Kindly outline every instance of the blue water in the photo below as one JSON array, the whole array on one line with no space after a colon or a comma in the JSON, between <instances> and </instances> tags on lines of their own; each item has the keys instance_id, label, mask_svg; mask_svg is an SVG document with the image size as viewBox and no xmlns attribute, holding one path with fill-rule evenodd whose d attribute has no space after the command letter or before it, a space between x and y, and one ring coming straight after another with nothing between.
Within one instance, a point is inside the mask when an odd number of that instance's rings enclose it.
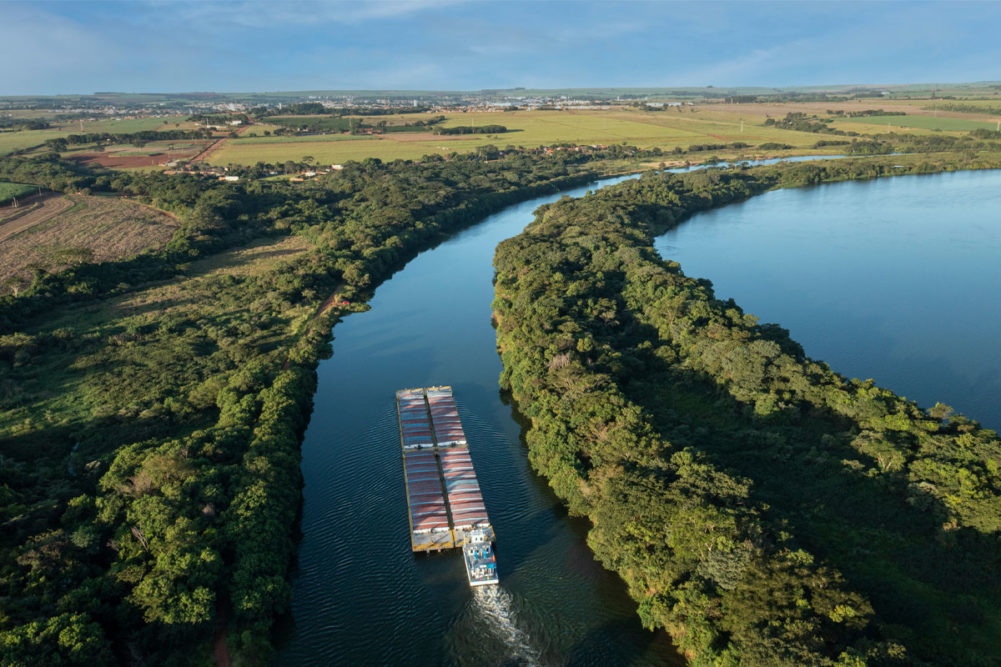
<instances>
[{"instance_id":1,"label":"blue water","mask_svg":"<svg viewBox=\"0 0 1001 667\"><path fill-rule=\"evenodd\" d=\"M711 279L719 298L731 298L763 322L776 322L788 329L810 357L828 362L833 369L849 377L872 378L878 383L929 408L938 400L994 429L1001 428L1001 315L997 295L1001 275L1001 171L980 171L891 178L865 182L851 182L767 193L746 202L700 214L655 240L660 255L679 262L687 275Z\"/></svg>"}]
</instances>

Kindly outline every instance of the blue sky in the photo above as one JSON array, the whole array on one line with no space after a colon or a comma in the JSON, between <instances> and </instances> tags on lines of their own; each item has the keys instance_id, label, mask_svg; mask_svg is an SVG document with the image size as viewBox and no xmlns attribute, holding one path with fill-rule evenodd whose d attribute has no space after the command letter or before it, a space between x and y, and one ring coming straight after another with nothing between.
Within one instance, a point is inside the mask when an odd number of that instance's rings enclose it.
<instances>
[{"instance_id":1,"label":"blue sky","mask_svg":"<svg viewBox=\"0 0 1001 667\"><path fill-rule=\"evenodd\" d=\"M765 86L859 83L965 82L1001 79L1001 2L715 2L569 1L501 2L438 0L379 2L215 2L180 0L119 0L115 2L0 1L0 95L78 93L101 91L151 92L364 89L471 90L514 87Z\"/></svg>"}]
</instances>

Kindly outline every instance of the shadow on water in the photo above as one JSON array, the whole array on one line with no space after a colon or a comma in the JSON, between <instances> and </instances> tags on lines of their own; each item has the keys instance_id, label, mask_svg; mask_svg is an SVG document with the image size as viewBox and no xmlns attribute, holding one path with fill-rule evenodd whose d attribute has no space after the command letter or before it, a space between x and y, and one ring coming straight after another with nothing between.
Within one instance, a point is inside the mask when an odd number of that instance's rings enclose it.
<instances>
[{"instance_id":1,"label":"shadow on water","mask_svg":"<svg viewBox=\"0 0 1001 667\"><path fill-rule=\"evenodd\" d=\"M527 475L536 493L547 501L548 510L554 521L558 521L572 532L574 538L566 553L565 568L598 589L604 601L615 608L629 610L630 614L611 619L591 630L562 656L561 664L582 665L601 665L620 664L683 665L688 663L674 645L669 635L664 630L648 631L639 627L636 602L629 596L625 582L595 559L586 542L591 525L587 517L570 516L566 507L553 491L546 480L528 466L525 435L531 426L531 420L520 412L508 391L498 390L499 401L510 409L510 420L519 426L519 440L529 470ZM614 647L614 655L609 655L609 647Z\"/></svg>"},{"instance_id":2,"label":"shadow on water","mask_svg":"<svg viewBox=\"0 0 1001 667\"><path fill-rule=\"evenodd\" d=\"M1001 598L1001 584L995 575L1000 560L995 537L967 528L943 530L947 508L930 493L915 501L905 473L870 475L845 463L865 462L865 468L877 469L879 463L851 445L852 437L861 430L858 424L823 407L765 418L754 416L753 407L736 400L706 374L665 361L647 349L632 348L628 351L640 361L645 373L623 385L626 397L652 415L662 437L676 448L690 447L706 455L718 468L753 481L751 499L755 505L769 508L764 516L775 530L789 530L802 545L844 574L851 589L866 591L880 620L897 626L892 631L924 654L915 657L934 660L963 654L964 643L997 647L989 629L997 619L995 600ZM658 340L657 329L635 321L629 325L636 340ZM962 631L963 639L956 634L942 633L943 622ZM698 416L697 404L713 415L711 421Z\"/></svg>"},{"instance_id":3,"label":"shadow on water","mask_svg":"<svg viewBox=\"0 0 1001 667\"><path fill-rule=\"evenodd\" d=\"M632 632L629 624L619 620L613 620L590 632L580 641L571 648L566 657L566 663L570 665L599 665L607 663L594 659L605 651L605 647L616 642L617 638L623 634ZM621 664L634 664L641 661L648 652L656 642L665 643L670 641L664 632L660 631L656 633L651 632L639 642L634 642L616 655ZM660 662L654 663L665 665L670 664L681 665L686 664L683 658L679 655L676 662Z\"/></svg>"}]
</instances>

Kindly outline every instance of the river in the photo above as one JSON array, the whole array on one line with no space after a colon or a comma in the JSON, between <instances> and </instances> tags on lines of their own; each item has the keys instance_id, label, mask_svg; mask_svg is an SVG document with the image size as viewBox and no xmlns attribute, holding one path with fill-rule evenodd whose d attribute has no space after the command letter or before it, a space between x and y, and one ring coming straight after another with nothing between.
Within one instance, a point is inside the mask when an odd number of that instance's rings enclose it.
<instances>
[{"instance_id":1,"label":"river","mask_svg":"<svg viewBox=\"0 0 1001 667\"><path fill-rule=\"evenodd\" d=\"M586 523L568 517L559 500L529 467L518 421L497 390L501 367L491 320L493 256L497 243L522 231L538 206L560 197L554 194L512 206L415 258L376 290L369 312L351 315L334 328L334 357L320 363L314 411L303 444L304 499L298 572L295 576L291 623L280 640L276 665L418 665L573 664L578 665L683 664L665 633L644 630L623 582L596 563L585 543ZM397 388L452 384L486 505L495 529L500 586L495 590L470 590L458 551L416 556L411 553L394 394ZM610 179L562 193L575 196L626 177Z\"/></svg>"},{"instance_id":2,"label":"river","mask_svg":"<svg viewBox=\"0 0 1001 667\"><path fill-rule=\"evenodd\" d=\"M1001 170L898 177L770 192L744 202L699 214L654 241L660 255L679 262L686 275L711 279L718 298L731 298L763 322L777 322L789 330L810 357L826 361L836 371L850 377L869 378L927 408L940 401L993 429L1001 429L1001 353L1001 316L996 291L1001 281Z\"/></svg>"},{"instance_id":3,"label":"river","mask_svg":"<svg viewBox=\"0 0 1001 667\"><path fill-rule=\"evenodd\" d=\"M586 523L568 517L560 502L528 465L518 420L497 389L500 366L490 315L493 252L499 242L522 231L537 207L561 196L554 194L512 206L419 256L377 289L368 312L351 315L335 327L334 357L321 363L314 412L303 443L304 498L301 542L290 623L281 634L276 665L469 664L679 665L683 662L665 633L644 631L623 583L595 562L584 541ZM810 356L827 361L839 372L869 378L929 406L939 399L994 427L1001 422L994 400L1001 388L1001 358L993 354L1001 322L990 292L999 281L1001 172L961 172L777 191L695 217L655 241L660 254L680 262L687 274L712 279L721 298L733 297L748 311L788 327ZM501 585L494 591L470 591L458 552L416 556L411 554L394 399L396 388L452 384L490 516L495 526ZM572 196L627 178L623 176L562 193Z\"/></svg>"}]
</instances>

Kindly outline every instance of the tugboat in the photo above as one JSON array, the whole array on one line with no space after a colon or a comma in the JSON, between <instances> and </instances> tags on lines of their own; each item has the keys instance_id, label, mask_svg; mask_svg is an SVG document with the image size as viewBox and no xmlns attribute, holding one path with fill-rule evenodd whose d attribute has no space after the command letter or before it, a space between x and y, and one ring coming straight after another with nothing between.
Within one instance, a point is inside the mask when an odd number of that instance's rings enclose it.
<instances>
[{"instance_id":1,"label":"tugboat","mask_svg":"<svg viewBox=\"0 0 1001 667\"><path fill-rule=\"evenodd\" d=\"M499 583L495 557L487 531L479 528L466 532L463 548L464 561L470 586L479 586Z\"/></svg>"}]
</instances>

